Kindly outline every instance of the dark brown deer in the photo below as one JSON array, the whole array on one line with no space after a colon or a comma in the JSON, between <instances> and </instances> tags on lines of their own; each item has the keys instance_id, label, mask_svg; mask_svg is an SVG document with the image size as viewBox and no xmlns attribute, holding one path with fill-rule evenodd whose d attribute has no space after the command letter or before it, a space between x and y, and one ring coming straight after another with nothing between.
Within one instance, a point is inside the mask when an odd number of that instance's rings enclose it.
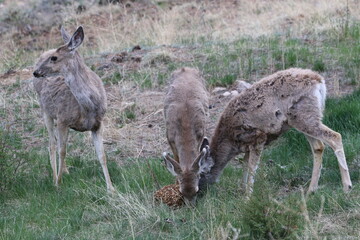
<instances>
[{"instance_id":1,"label":"dark brown deer","mask_svg":"<svg viewBox=\"0 0 360 240\"><path fill-rule=\"evenodd\" d=\"M50 160L53 173L53 179L56 186L61 182L62 174L68 172L65 161L66 150L69 128L82 132L87 131L92 131L92 137L96 152L104 173L108 192L114 191L108 171L103 144L103 119L106 111L107 105L106 93L101 80L91 69L86 66L83 59L76 50L82 44L84 37L83 28L80 26L71 37L62 27L61 32L65 44L56 49L49 50L41 55L35 66L34 77L34 86L38 94L43 116L49 135L49 146ZM57 172L56 153L56 141L59 157L59 168ZM54 123L56 120L56 127Z\"/></svg>"},{"instance_id":2,"label":"dark brown deer","mask_svg":"<svg viewBox=\"0 0 360 240\"><path fill-rule=\"evenodd\" d=\"M195 205L196 196L198 189L198 183L200 178L200 174L208 172L213 163L205 161L209 153L208 144L208 140L204 137L207 118L209 96L205 86L205 81L200 75L198 70L191 68L182 68L174 72L171 77L171 84L165 98L164 107L164 113L166 125L166 133L167 139L174 155L174 160L169 154L165 153L163 155L167 169L175 176L180 185L180 191L184 198L186 204L191 205Z\"/></svg>"},{"instance_id":3,"label":"dark brown deer","mask_svg":"<svg viewBox=\"0 0 360 240\"><path fill-rule=\"evenodd\" d=\"M200 188L217 181L227 163L234 157L240 153L245 153L244 161L247 165L244 170L243 184L247 197L252 193L254 178L264 147L290 128L294 128L304 133L311 147L314 159L312 176L308 192L314 192L318 187L318 182L322 165L322 157L325 143L331 147L335 153L339 164L344 192L348 192L352 185L344 152L341 135L323 124L322 119L326 96L326 88L324 79L318 74L310 70L298 69L294 68L278 72L264 78L231 100L223 112L220 118L210 145L210 157L214 164L210 171L202 175L200 182Z\"/></svg>"}]
</instances>

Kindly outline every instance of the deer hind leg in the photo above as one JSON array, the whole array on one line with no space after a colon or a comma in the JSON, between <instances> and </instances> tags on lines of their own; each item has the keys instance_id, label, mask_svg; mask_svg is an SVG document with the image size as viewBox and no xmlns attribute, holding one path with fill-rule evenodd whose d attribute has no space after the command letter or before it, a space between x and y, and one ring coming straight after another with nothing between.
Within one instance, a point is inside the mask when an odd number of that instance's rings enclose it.
<instances>
[{"instance_id":1,"label":"deer hind leg","mask_svg":"<svg viewBox=\"0 0 360 240\"><path fill-rule=\"evenodd\" d=\"M344 192L348 192L352 189L352 185L347 164L345 155L343 147L342 138L341 134L334 131L326 126L322 124L320 126L322 140L332 148L337 158L340 170L343 187Z\"/></svg>"},{"instance_id":2,"label":"deer hind leg","mask_svg":"<svg viewBox=\"0 0 360 240\"><path fill-rule=\"evenodd\" d=\"M107 162L103 144L102 130L102 126L96 131L92 131L92 137L95 148L97 155L98 158L102 167L103 172L105 177L107 187L107 191L110 193L115 191L111 181L107 166Z\"/></svg>"},{"instance_id":3,"label":"deer hind leg","mask_svg":"<svg viewBox=\"0 0 360 240\"><path fill-rule=\"evenodd\" d=\"M56 139L54 129L54 121L48 114L44 113L44 121L48 132L49 138L49 151L51 168L52 168L53 181L56 186L57 183L57 172L56 153Z\"/></svg>"},{"instance_id":4,"label":"deer hind leg","mask_svg":"<svg viewBox=\"0 0 360 240\"><path fill-rule=\"evenodd\" d=\"M318 187L318 182L320 177L322 165L322 161L323 153L325 147L322 141L306 135L308 141L311 147L313 155L314 160L313 163L313 170L310 185L308 190L308 194L309 193L316 191Z\"/></svg>"},{"instance_id":5,"label":"deer hind leg","mask_svg":"<svg viewBox=\"0 0 360 240\"><path fill-rule=\"evenodd\" d=\"M58 132L58 143L59 163L59 170L57 180L56 186L57 185L61 182L63 173L66 172L68 173L68 171L66 167L65 159L66 155L66 148L68 137L69 128L66 126L59 124L57 128Z\"/></svg>"},{"instance_id":6,"label":"deer hind leg","mask_svg":"<svg viewBox=\"0 0 360 240\"><path fill-rule=\"evenodd\" d=\"M288 121L289 125L309 136L319 140L330 146L334 151L338 161L342 180L343 188L346 193L351 189L352 185L349 174L349 170L347 165L342 142L342 138L340 134L336 132L324 125L321 121L321 108L318 103L318 100L313 98L308 97L303 99L290 108Z\"/></svg>"}]
</instances>

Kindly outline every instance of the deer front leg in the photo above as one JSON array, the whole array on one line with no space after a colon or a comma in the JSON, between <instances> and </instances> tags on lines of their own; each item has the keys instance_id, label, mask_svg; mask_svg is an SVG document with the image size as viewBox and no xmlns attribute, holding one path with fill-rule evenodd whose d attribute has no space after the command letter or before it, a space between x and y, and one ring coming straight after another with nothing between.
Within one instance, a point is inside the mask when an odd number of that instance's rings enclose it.
<instances>
[{"instance_id":1,"label":"deer front leg","mask_svg":"<svg viewBox=\"0 0 360 240\"><path fill-rule=\"evenodd\" d=\"M43 117L48 132L49 140L49 152L51 168L52 168L53 182L56 186L57 183L57 172L56 153L56 139L54 129L54 122L53 120L48 114L44 113Z\"/></svg>"},{"instance_id":2,"label":"deer front leg","mask_svg":"<svg viewBox=\"0 0 360 240\"><path fill-rule=\"evenodd\" d=\"M246 191L248 180L248 171L249 165L249 152L247 151L244 156L243 163L243 171L242 180L240 188L240 191L243 193L247 192Z\"/></svg>"},{"instance_id":3,"label":"deer front leg","mask_svg":"<svg viewBox=\"0 0 360 240\"><path fill-rule=\"evenodd\" d=\"M107 162L103 144L102 131L102 126L96 131L92 131L92 137L96 152L99 160L102 167L106 182L107 186L107 191L110 193L115 192L115 190L112 184L108 170L107 166Z\"/></svg>"},{"instance_id":4,"label":"deer front leg","mask_svg":"<svg viewBox=\"0 0 360 240\"><path fill-rule=\"evenodd\" d=\"M250 146L249 150L248 171L248 176L246 189L245 193L247 197L250 197L253 191L253 187L255 179L256 170L257 170L260 160L261 155L264 145L262 144L260 145L254 146Z\"/></svg>"},{"instance_id":5,"label":"deer front leg","mask_svg":"<svg viewBox=\"0 0 360 240\"><path fill-rule=\"evenodd\" d=\"M66 167L65 160L66 152L66 148L68 137L69 128L60 124L59 124L57 130L58 128L58 143L59 163L59 169L56 186L57 185L61 182L63 172L68 172L68 171Z\"/></svg>"}]
</instances>

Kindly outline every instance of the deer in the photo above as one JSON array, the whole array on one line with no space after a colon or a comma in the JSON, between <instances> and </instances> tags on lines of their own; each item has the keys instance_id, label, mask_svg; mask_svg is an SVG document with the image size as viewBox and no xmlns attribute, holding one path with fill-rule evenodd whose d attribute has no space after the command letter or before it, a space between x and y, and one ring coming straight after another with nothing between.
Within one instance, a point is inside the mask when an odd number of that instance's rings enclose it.
<instances>
[{"instance_id":1,"label":"deer","mask_svg":"<svg viewBox=\"0 0 360 240\"><path fill-rule=\"evenodd\" d=\"M204 137L207 119L209 102L209 95L206 89L204 80L197 69L186 67L174 71L171 76L170 80L171 84L164 99L164 114L167 140L173 153L174 159L166 152L163 153L163 157L166 167L171 174L176 177L182 195L185 203L189 206L194 206L196 201L196 196L199 189L198 186L200 175L209 171L212 165L212 161L207 161L209 152L209 143L206 137Z\"/></svg>"},{"instance_id":2,"label":"deer","mask_svg":"<svg viewBox=\"0 0 360 240\"><path fill-rule=\"evenodd\" d=\"M103 144L103 133L104 125L103 121L107 107L107 99L105 90L102 82L98 75L87 66L77 49L82 43L84 39L84 34L83 27L79 26L72 36L61 26L61 33L64 43L60 48L48 50L41 55L35 65L33 74L34 78L33 83L37 93L43 117L49 136L49 152L53 178L55 186L59 186L61 182L63 173L69 173L65 160L69 128L80 132L91 131L92 139L98 159L101 165L105 178L108 192L114 192L114 188L111 181L107 166L107 162ZM57 168L56 144L58 152L58 171Z\"/></svg>"},{"instance_id":3,"label":"deer","mask_svg":"<svg viewBox=\"0 0 360 240\"><path fill-rule=\"evenodd\" d=\"M218 182L221 174L228 162L240 153L244 153L244 165L241 187L247 197L251 196L253 189L255 174L259 164L262 151L267 145L289 129L293 128L304 134L311 147L313 158L313 167L311 179L307 194L317 191L322 165L322 155L325 147L324 143L330 146L336 155L340 171L343 188L344 192L349 192L352 186L343 146L341 134L334 131L322 123L323 112L325 107L326 87L324 78L317 73L307 69L292 68L283 71L279 71L260 80L237 96L231 99L220 116L209 147L210 153L208 157L214 162L210 171L202 174L199 184L201 190L205 190L208 185Z\"/></svg>"}]
</instances>

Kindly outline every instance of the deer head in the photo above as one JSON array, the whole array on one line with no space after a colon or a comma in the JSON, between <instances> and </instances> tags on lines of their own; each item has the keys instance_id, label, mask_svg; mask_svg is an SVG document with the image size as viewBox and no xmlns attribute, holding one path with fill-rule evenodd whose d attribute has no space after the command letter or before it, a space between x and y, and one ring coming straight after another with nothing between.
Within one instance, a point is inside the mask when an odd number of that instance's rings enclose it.
<instances>
[{"instance_id":1,"label":"deer head","mask_svg":"<svg viewBox=\"0 0 360 240\"><path fill-rule=\"evenodd\" d=\"M200 149L201 149L200 153L194 160L191 165L186 168L182 169L179 163L172 158L171 158L169 154L165 152L163 154L164 161L167 168L172 175L176 176L177 180L180 185L180 191L184 198L186 205L194 206L195 204L197 192L199 191L199 187L198 187L201 174L209 172L213 164L213 162L210 156L209 145L208 141L205 137Z\"/></svg>"},{"instance_id":2,"label":"deer head","mask_svg":"<svg viewBox=\"0 0 360 240\"><path fill-rule=\"evenodd\" d=\"M65 30L62 26L61 30L61 34L65 43L64 45L56 49L49 50L41 55L35 67L35 71L33 73L34 77L38 78L41 77L46 77L59 74L66 65L66 63L69 59L73 58L77 48L81 45L84 39L84 32L82 26L80 26L71 37Z\"/></svg>"}]
</instances>

